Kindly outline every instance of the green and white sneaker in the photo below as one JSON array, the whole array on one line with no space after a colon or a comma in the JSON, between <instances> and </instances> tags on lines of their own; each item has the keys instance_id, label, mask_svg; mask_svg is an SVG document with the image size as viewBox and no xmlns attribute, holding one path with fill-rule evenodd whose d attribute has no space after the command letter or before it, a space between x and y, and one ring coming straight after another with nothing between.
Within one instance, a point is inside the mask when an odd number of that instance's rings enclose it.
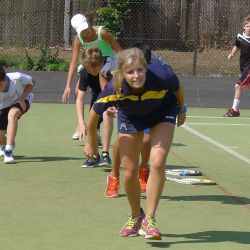
<instances>
[{"instance_id":1,"label":"green and white sneaker","mask_svg":"<svg viewBox=\"0 0 250 250\"><path fill-rule=\"evenodd\" d=\"M149 214L148 218L145 217L142 222L142 225L140 230L139 231L139 235L144 236L146 239L161 240L162 238L161 234L156 223L155 218L150 215Z\"/></svg>"}]
</instances>

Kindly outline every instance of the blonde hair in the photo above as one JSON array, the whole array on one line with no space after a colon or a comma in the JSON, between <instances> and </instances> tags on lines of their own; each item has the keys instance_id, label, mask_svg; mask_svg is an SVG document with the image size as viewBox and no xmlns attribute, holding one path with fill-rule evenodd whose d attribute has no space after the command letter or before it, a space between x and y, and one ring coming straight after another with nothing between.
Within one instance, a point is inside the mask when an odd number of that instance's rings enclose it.
<instances>
[{"instance_id":1,"label":"blonde hair","mask_svg":"<svg viewBox=\"0 0 250 250\"><path fill-rule=\"evenodd\" d=\"M244 27L247 23L250 23L250 15L249 15L245 17L243 21L243 23Z\"/></svg>"},{"instance_id":2,"label":"blonde hair","mask_svg":"<svg viewBox=\"0 0 250 250\"><path fill-rule=\"evenodd\" d=\"M147 63L143 54L141 50L137 48L129 48L131 49L126 49L118 53L118 65L116 71L114 72L113 79L113 86L117 94L121 94L122 90L122 84L124 80L124 72L126 68L133 64L136 59L139 59L139 61L146 69Z\"/></svg>"},{"instance_id":3,"label":"blonde hair","mask_svg":"<svg viewBox=\"0 0 250 250\"><path fill-rule=\"evenodd\" d=\"M81 63L84 67L89 66L90 66L94 68L101 65L103 61L102 54L101 50L98 48L89 48L84 50L83 51L81 57Z\"/></svg>"}]
</instances>

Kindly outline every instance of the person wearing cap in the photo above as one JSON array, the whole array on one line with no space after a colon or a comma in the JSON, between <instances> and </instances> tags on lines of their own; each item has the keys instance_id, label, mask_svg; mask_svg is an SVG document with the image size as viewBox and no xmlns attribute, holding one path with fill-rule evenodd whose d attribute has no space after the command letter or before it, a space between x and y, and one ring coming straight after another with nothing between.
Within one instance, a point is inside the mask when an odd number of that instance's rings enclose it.
<instances>
[{"instance_id":1,"label":"person wearing cap","mask_svg":"<svg viewBox=\"0 0 250 250\"><path fill-rule=\"evenodd\" d=\"M101 50L103 57L108 57L114 55L114 53L120 52L122 49L120 45L116 39L102 26L91 26L89 20L83 14L77 14L72 17L71 22L72 27L74 28L77 34L75 36L73 46L72 58L68 74L65 89L62 98L62 102L65 103L69 98L71 90L71 83L74 75L77 69L78 63L79 52L81 47L85 49L92 47L97 47Z\"/></svg>"}]
</instances>

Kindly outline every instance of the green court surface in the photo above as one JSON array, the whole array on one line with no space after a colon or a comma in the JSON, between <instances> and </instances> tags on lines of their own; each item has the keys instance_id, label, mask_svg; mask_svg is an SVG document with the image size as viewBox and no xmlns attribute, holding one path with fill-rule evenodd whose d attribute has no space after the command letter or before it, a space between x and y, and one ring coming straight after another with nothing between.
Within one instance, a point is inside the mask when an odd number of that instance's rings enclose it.
<instances>
[{"instance_id":1,"label":"green court surface","mask_svg":"<svg viewBox=\"0 0 250 250\"><path fill-rule=\"evenodd\" d=\"M217 182L215 186L199 186L180 184L166 181L156 216L159 228L164 236L161 241L148 241L142 237L126 238L119 237L119 231L125 222L129 213L128 203L121 183L120 193L123 197L114 199L104 198L107 172L100 168L90 169L83 169L79 166L85 159L82 152L82 142L72 140L71 136L76 125L75 105L39 104L35 103L25 117L20 119L19 128L14 155L17 162L11 166L0 163L0 250L42 250L135 249L147 249L220 250L233 250L250 249L250 142L249 138L250 122L250 110L241 110L241 118L223 118L224 109L211 109L189 108L187 120L185 126L177 128L170 154L166 163L166 167L173 168L195 168L201 170L205 176ZM142 207L145 207L145 194L142 194Z\"/></svg>"}]
</instances>

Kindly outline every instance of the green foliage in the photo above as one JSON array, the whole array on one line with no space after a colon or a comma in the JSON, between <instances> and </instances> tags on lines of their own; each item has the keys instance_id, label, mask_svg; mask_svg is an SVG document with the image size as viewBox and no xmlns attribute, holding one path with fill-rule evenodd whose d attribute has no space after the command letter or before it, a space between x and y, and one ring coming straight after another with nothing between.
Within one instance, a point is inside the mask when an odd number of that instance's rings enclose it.
<instances>
[{"instance_id":1,"label":"green foliage","mask_svg":"<svg viewBox=\"0 0 250 250\"><path fill-rule=\"evenodd\" d=\"M51 49L47 48L43 48L42 47L41 52L37 58L33 60L29 55L26 49L25 53L26 57L26 58L24 62L19 65L19 66L21 70L31 70L40 71L38 70L44 71L48 70L49 71L67 71L68 69L68 63L66 63L63 59L59 58L59 49L57 49L53 54Z\"/></svg>"},{"instance_id":2,"label":"green foliage","mask_svg":"<svg viewBox=\"0 0 250 250\"><path fill-rule=\"evenodd\" d=\"M123 29L123 21L126 17L130 11L131 5L132 0L115 0L111 1L107 1L107 6L102 7L97 9L96 12L96 16L95 20L98 25L104 25L107 30L115 37L117 38L122 31Z\"/></svg>"},{"instance_id":3,"label":"green foliage","mask_svg":"<svg viewBox=\"0 0 250 250\"><path fill-rule=\"evenodd\" d=\"M9 65L8 64L6 60L1 58L0 59L0 65L1 67L5 67Z\"/></svg>"},{"instance_id":4,"label":"green foliage","mask_svg":"<svg viewBox=\"0 0 250 250\"><path fill-rule=\"evenodd\" d=\"M67 72L69 68L69 63L63 62L65 63L60 63L58 69L58 71L63 72Z\"/></svg>"},{"instance_id":5,"label":"green foliage","mask_svg":"<svg viewBox=\"0 0 250 250\"><path fill-rule=\"evenodd\" d=\"M102 25L115 37L119 37L117 36L121 33L120 24L121 26L121 21L119 17L118 11L109 7L103 7L96 10L96 20L98 24L98 25Z\"/></svg>"},{"instance_id":6,"label":"green foliage","mask_svg":"<svg viewBox=\"0 0 250 250\"><path fill-rule=\"evenodd\" d=\"M0 59L0 66L5 67L14 67L18 64L17 59L18 58L11 56L13 57L8 56L4 56L4 57L3 59L1 54Z\"/></svg>"},{"instance_id":7,"label":"green foliage","mask_svg":"<svg viewBox=\"0 0 250 250\"><path fill-rule=\"evenodd\" d=\"M19 65L19 68L22 70L30 70L34 67L34 63L30 56L29 55L27 50L25 50L25 54L26 58L24 62Z\"/></svg>"},{"instance_id":8,"label":"green foliage","mask_svg":"<svg viewBox=\"0 0 250 250\"><path fill-rule=\"evenodd\" d=\"M49 71L58 71L59 65L60 64L51 63L46 65L46 70Z\"/></svg>"},{"instance_id":9,"label":"green foliage","mask_svg":"<svg viewBox=\"0 0 250 250\"><path fill-rule=\"evenodd\" d=\"M47 48L43 48L41 49L41 53L40 55L34 64L33 70L46 70L48 64L59 64L64 62L64 60L63 60L58 57L59 51L59 49L58 48L54 54L53 54L51 49Z\"/></svg>"},{"instance_id":10,"label":"green foliage","mask_svg":"<svg viewBox=\"0 0 250 250\"><path fill-rule=\"evenodd\" d=\"M124 17L129 14L131 6L132 1L130 0L113 0L112 3L113 6L112 7L114 8L118 11L119 15Z\"/></svg>"}]
</instances>

